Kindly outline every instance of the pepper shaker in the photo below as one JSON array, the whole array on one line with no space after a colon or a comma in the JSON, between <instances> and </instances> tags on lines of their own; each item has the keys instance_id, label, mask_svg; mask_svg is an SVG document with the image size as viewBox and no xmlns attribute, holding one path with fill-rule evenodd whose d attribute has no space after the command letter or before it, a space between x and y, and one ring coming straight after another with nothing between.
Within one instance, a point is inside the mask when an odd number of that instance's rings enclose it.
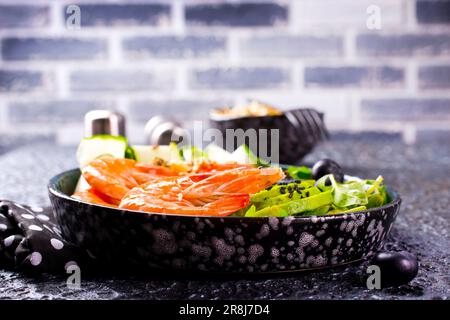
<instances>
[{"instance_id":1,"label":"pepper shaker","mask_svg":"<svg viewBox=\"0 0 450 320\"><path fill-rule=\"evenodd\" d=\"M126 136L125 116L120 113L115 111L103 110L94 110L87 112L84 119L85 137L90 137L94 135L102 134L106 134L114 136Z\"/></svg>"},{"instance_id":2,"label":"pepper shaker","mask_svg":"<svg viewBox=\"0 0 450 320\"><path fill-rule=\"evenodd\" d=\"M180 142L180 138L181 139L186 136L186 131L181 125L181 124L172 119L161 116L154 116L147 122L145 128L146 142L151 145L167 145L171 142Z\"/></svg>"}]
</instances>

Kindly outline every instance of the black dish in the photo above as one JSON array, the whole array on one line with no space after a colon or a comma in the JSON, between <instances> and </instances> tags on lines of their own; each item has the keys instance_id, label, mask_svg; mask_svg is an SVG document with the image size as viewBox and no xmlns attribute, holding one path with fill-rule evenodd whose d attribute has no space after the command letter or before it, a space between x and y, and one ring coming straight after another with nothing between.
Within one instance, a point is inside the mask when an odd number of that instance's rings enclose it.
<instances>
[{"instance_id":1,"label":"black dish","mask_svg":"<svg viewBox=\"0 0 450 320\"><path fill-rule=\"evenodd\" d=\"M270 154L271 147L270 130L279 129L279 163L296 163L312 151L315 146L322 140L328 137L328 133L324 123L324 114L313 109L307 108L302 108L288 111L281 115L271 116L262 116L236 117L228 118L224 116L218 116L210 115L210 123L211 127L219 129L225 138L227 129L241 129L244 131L251 129L260 130L258 129L268 129L267 148ZM258 150L251 150L264 160L272 160L267 158L265 152L261 154ZM235 140L233 150L239 147L238 142L243 140L244 136ZM302 117L305 113L309 115L307 119Z\"/></svg>"},{"instance_id":2,"label":"black dish","mask_svg":"<svg viewBox=\"0 0 450 320\"><path fill-rule=\"evenodd\" d=\"M60 174L50 180L49 193L56 218L61 227L64 238L79 246L100 262L120 268L150 269L154 268L217 272L251 272L255 273L297 271L337 266L361 260L373 254L380 248L391 229L400 208L401 198L394 192L389 192L393 201L382 207L368 210L355 214L333 215L321 217L250 218L230 217L197 217L156 214L118 209L85 203L70 197L80 176L80 169L74 169Z\"/></svg>"}]
</instances>

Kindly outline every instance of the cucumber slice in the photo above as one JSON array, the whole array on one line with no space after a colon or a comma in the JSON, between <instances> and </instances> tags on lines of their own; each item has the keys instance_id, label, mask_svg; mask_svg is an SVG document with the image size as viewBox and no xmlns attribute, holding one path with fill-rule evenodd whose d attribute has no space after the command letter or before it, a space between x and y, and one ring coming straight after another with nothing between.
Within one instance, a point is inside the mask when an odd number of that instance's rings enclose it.
<instances>
[{"instance_id":1,"label":"cucumber slice","mask_svg":"<svg viewBox=\"0 0 450 320\"><path fill-rule=\"evenodd\" d=\"M269 164L265 161L257 157L250 149L246 144L243 144L232 153L231 156L233 160L234 161L240 164L251 164L261 166L268 166Z\"/></svg>"},{"instance_id":2,"label":"cucumber slice","mask_svg":"<svg viewBox=\"0 0 450 320\"><path fill-rule=\"evenodd\" d=\"M206 153L194 146L186 146L181 149L182 158L183 157L186 162L191 163L189 162L196 163L200 163L205 160L208 159L208 155Z\"/></svg>"},{"instance_id":3,"label":"cucumber slice","mask_svg":"<svg viewBox=\"0 0 450 320\"><path fill-rule=\"evenodd\" d=\"M81 175L77 183L74 193L79 192L85 191L91 188L90 187L90 186L83 176Z\"/></svg>"},{"instance_id":4,"label":"cucumber slice","mask_svg":"<svg viewBox=\"0 0 450 320\"><path fill-rule=\"evenodd\" d=\"M233 159L232 154L229 152L214 144L209 144L204 150L208 158L209 159L220 164L231 163L236 161L234 160Z\"/></svg>"},{"instance_id":5,"label":"cucumber slice","mask_svg":"<svg viewBox=\"0 0 450 320\"><path fill-rule=\"evenodd\" d=\"M181 162L182 160L180 156L179 151L177 146L174 142L167 145L154 146L146 145L138 145L132 146L135 156L137 161L143 163L151 163L155 158L159 158L165 161L170 162Z\"/></svg>"},{"instance_id":6,"label":"cucumber slice","mask_svg":"<svg viewBox=\"0 0 450 320\"><path fill-rule=\"evenodd\" d=\"M78 147L77 152L77 159L81 168L85 166L94 160L100 157L100 156L109 155L115 158L124 158L127 145L127 138L120 136L100 135L96 135L89 138L82 139Z\"/></svg>"}]
</instances>

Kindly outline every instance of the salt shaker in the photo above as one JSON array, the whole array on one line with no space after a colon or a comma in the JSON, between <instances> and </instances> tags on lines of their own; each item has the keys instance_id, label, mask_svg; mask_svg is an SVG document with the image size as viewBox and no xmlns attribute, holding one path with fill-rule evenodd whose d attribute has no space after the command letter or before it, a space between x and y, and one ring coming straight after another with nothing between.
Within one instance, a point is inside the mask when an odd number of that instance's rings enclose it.
<instances>
[{"instance_id":1,"label":"salt shaker","mask_svg":"<svg viewBox=\"0 0 450 320\"><path fill-rule=\"evenodd\" d=\"M126 136L125 119L124 115L118 112L106 110L94 110L87 112L84 119L85 127L85 134L84 132L85 137L90 137L94 135L102 134L106 134L114 136Z\"/></svg>"}]
</instances>

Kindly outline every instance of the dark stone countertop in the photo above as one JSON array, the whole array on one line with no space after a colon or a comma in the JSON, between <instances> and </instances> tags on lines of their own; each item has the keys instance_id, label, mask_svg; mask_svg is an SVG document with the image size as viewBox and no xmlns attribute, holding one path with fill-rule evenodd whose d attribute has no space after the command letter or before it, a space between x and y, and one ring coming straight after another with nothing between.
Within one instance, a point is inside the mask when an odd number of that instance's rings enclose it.
<instances>
[{"instance_id":1,"label":"dark stone countertop","mask_svg":"<svg viewBox=\"0 0 450 320\"><path fill-rule=\"evenodd\" d=\"M388 183L398 189L403 199L401 212L385 245L390 250L407 250L417 255L420 261L419 275L408 285L380 290L368 290L365 285L367 263L316 272L293 273L280 276L216 278L208 276L184 276L179 274L171 276L148 275L145 279L131 276L114 276L110 275L82 277L81 289L70 289L65 286L65 277L44 275L37 278L10 271L0 270L0 298L27 299L228 299L442 299L450 299L449 255L450 251L450 175L450 142L438 142L405 146L397 136L384 135L378 136L338 136L321 146L305 160L312 161L325 157L333 158L347 168L347 172L369 178L382 174ZM0 156L0 199L7 199L38 206L48 205L46 186L48 179L55 174L76 166L74 148L56 146L48 142L18 148Z\"/></svg>"}]
</instances>

